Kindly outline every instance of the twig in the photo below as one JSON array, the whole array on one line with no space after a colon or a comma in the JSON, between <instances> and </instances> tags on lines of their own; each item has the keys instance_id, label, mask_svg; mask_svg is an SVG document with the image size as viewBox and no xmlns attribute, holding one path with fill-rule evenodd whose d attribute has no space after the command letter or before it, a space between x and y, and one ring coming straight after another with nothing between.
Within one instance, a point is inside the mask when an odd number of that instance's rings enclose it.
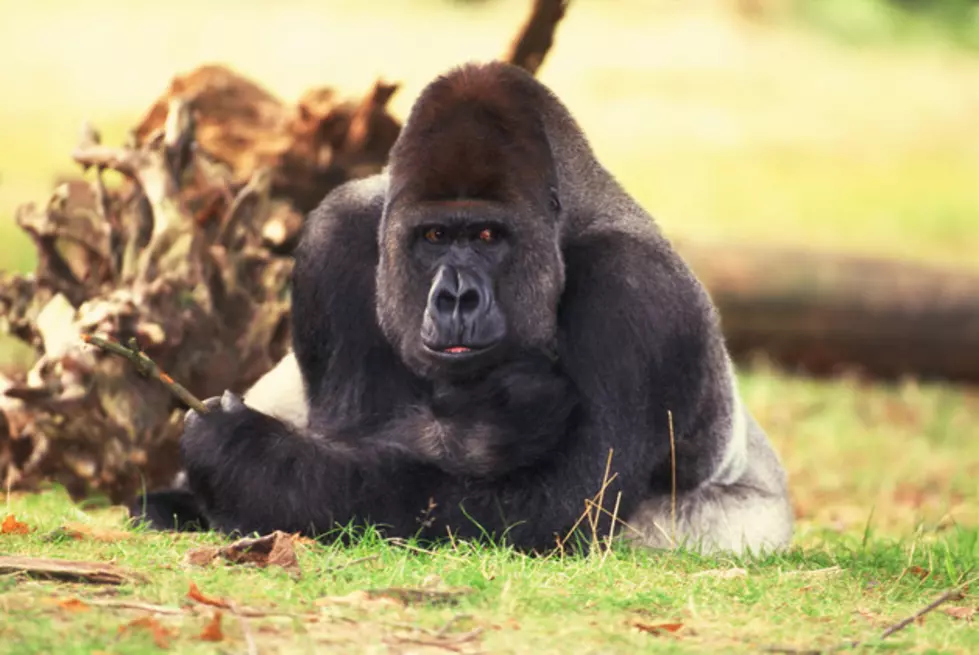
<instances>
[{"instance_id":1,"label":"twig","mask_svg":"<svg viewBox=\"0 0 979 655\"><path fill-rule=\"evenodd\" d=\"M345 569L378 559L380 558L380 554L376 554L367 556L356 559L337 566L326 569L326 573L333 574Z\"/></svg>"},{"instance_id":2,"label":"twig","mask_svg":"<svg viewBox=\"0 0 979 655\"><path fill-rule=\"evenodd\" d=\"M504 59L508 62L523 68L533 75L536 73L553 44L557 25L565 15L570 0L534 0L533 8L530 16L518 36L514 39L509 52Z\"/></svg>"},{"instance_id":3,"label":"twig","mask_svg":"<svg viewBox=\"0 0 979 655\"><path fill-rule=\"evenodd\" d=\"M244 613L239 610L236 604L229 600L225 600L229 611L235 616L238 621L245 639L247 651L248 655L258 655L258 650L250 624Z\"/></svg>"},{"instance_id":4,"label":"twig","mask_svg":"<svg viewBox=\"0 0 979 655\"><path fill-rule=\"evenodd\" d=\"M603 484L595 498L597 499L597 507L604 507L604 497L605 491L611 481L609 477L611 469L611 463L614 450L610 448L603 477ZM601 518L601 511L596 511L593 516L589 511L589 521L591 525L592 537L592 547L601 546L601 541L598 532L599 522Z\"/></svg>"},{"instance_id":5,"label":"twig","mask_svg":"<svg viewBox=\"0 0 979 655\"><path fill-rule=\"evenodd\" d=\"M672 411L667 409L671 452L671 546L676 547L676 503L677 499L676 484L676 463L675 440Z\"/></svg>"},{"instance_id":6,"label":"twig","mask_svg":"<svg viewBox=\"0 0 979 655\"><path fill-rule=\"evenodd\" d=\"M101 599L82 599L82 602L89 605L113 608L140 610L158 614L169 615L180 615L185 613L185 609L178 607L174 607L158 605L133 601Z\"/></svg>"},{"instance_id":7,"label":"twig","mask_svg":"<svg viewBox=\"0 0 979 655\"><path fill-rule=\"evenodd\" d=\"M128 359L142 375L157 379L162 383L177 397L186 404L199 413L206 414L209 410L204 404L184 387L175 381L144 353L140 350L132 339L129 347L92 335L85 334L81 336L85 342L98 347L103 350Z\"/></svg>"},{"instance_id":8,"label":"twig","mask_svg":"<svg viewBox=\"0 0 979 655\"><path fill-rule=\"evenodd\" d=\"M98 584L120 585L129 582L145 582L146 578L140 573L123 569L107 563L99 562L13 556L0 556L0 573L22 573L32 577Z\"/></svg>"},{"instance_id":9,"label":"twig","mask_svg":"<svg viewBox=\"0 0 979 655\"><path fill-rule=\"evenodd\" d=\"M963 590L976 581L975 578L946 591L930 603L906 618L890 626L881 633L879 639L883 640L902 630L922 617L936 609L948 601L961 599L963 595ZM796 655L829 655L844 650L859 647L863 642L858 640L844 642L836 646L824 650L816 649L799 649L788 647L771 646L765 649L766 652Z\"/></svg>"},{"instance_id":10,"label":"twig","mask_svg":"<svg viewBox=\"0 0 979 655\"><path fill-rule=\"evenodd\" d=\"M612 549L616 524L618 520L618 515L622 494L621 489L617 494L615 503L611 518L610 529L607 538L607 547L605 552L603 555L603 561L605 560Z\"/></svg>"},{"instance_id":11,"label":"twig","mask_svg":"<svg viewBox=\"0 0 979 655\"><path fill-rule=\"evenodd\" d=\"M908 617L896 623L889 627L881 634L880 639L884 639L906 627L926 614L933 611L943 604L951 600L957 600L962 598L963 594L962 590L966 585L962 585L948 590L929 604Z\"/></svg>"}]
</instances>

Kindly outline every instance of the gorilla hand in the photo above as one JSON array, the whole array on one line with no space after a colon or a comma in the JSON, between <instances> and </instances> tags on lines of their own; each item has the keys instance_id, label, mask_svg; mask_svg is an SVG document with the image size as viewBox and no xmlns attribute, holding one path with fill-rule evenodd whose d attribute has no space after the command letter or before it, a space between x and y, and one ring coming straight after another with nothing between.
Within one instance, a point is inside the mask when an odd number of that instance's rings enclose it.
<instances>
[{"instance_id":1,"label":"gorilla hand","mask_svg":"<svg viewBox=\"0 0 979 655\"><path fill-rule=\"evenodd\" d=\"M237 493L228 493L249 481L237 479L242 472L241 464L245 462L264 462L271 465L268 455L271 447L288 428L276 419L250 408L234 392L226 391L221 397L214 397L205 401L206 413L189 410L185 416L184 429L180 444L180 451L189 486L199 501L203 513L209 517L235 514L234 507L241 498Z\"/></svg>"}]
</instances>

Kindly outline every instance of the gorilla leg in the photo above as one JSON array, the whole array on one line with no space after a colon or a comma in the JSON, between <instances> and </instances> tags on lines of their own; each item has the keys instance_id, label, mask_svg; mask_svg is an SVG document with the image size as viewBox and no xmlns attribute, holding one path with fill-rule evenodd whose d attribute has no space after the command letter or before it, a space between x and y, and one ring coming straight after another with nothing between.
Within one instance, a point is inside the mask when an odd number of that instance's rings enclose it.
<instances>
[{"instance_id":1,"label":"gorilla leg","mask_svg":"<svg viewBox=\"0 0 979 655\"><path fill-rule=\"evenodd\" d=\"M765 434L750 414L744 410L745 419L745 440L733 440L731 448L742 447L743 455L733 454L732 460L741 462L742 472L733 481L714 479L691 491L678 494L676 500L676 544L705 553L724 552L739 554L772 552L790 543L793 527L792 507L788 499L786 475L776 454ZM644 500L627 521L641 535L631 532L623 533L625 538L631 537L642 545L654 548L673 548L672 532L671 498L666 495Z\"/></svg>"}]
</instances>

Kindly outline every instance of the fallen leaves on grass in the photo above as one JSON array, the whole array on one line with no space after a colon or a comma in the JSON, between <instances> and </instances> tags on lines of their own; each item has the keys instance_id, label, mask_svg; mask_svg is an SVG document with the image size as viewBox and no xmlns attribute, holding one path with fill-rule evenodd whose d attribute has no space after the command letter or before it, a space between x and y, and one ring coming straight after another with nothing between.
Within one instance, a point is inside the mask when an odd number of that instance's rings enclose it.
<instances>
[{"instance_id":1,"label":"fallen leaves on grass","mask_svg":"<svg viewBox=\"0 0 979 655\"><path fill-rule=\"evenodd\" d=\"M200 603L214 607L225 609L229 609L229 603L224 599L208 596L202 593L194 582L190 582L188 593L187 595L190 599Z\"/></svg>"},{"instance_id":2,"label":"fallen leaves on grass","mask_svg":"<svg viewBox=\"0 0 979 655\"><path fill-rule=\"evenodd\" d=\"M0 527L0 534L10 534L25 535L30 533L31 529L26 523L18 521L14 514L9 514L4 519Z\"/></svg>"},{"instance_id":3,"label":"fallen leaves on grass","mask_svg":"<svg viewBox=\"0 0 979 655\"><path fill-rule=\"evenodd\" d=\"M221 621L223 614L220 610L216 610L211 619L205 626L199 635L199 639L203 641L216 642L220 642L225 638L222 630Z\"/></svg>"},{"instance_id":4,"label":"fallen leaves on grass","mask_svg":"<svg viewBox=\"0 0 979 655\"><path fill-rule=\"evenodd\" d=\"M943 613L953 618L960 620L964 620L971 623L976 614L979 613L979 609L973 607L957 606L950 607L942 608Z\"/></svg>"},{"instance_id":5,"label":"fallen leaves on grass","mask_svg":"<svg viewBox=\"0 0 979 655\"><path fill-rule=\"evenodd\" d=\"M97 528L79 523L68 523L54 530L46 536L47 539L66 538L77 540L83 540L87 539L104 543L113 543L133 537L132 533L119 530Z\"/></svg>"},{"instance_id":6,"label":"fallen leaves on grass","mask_svg":"<svg viewBox=\"0 0 979 655\"><path fill-rule=\"evenodd\" d=\"M878 613L866 608L859 607L854 610L861 617L872 625L879 626L884 624L884 618Z\"/></svg>"},{"instance_id":7,"label":"fallen leaves on grass","mask_svg":"<svg viewBox=\"0 0 979 655\"><path fill-rule=\"evenodd\" d=\"M917 576L923 580L927 579L931 575L930 571L919 566L912 566L907 570L911 573Z\"/></svg>"},{"instance_id":8,"label":"fallen leaves on grass","mask_svg":"<svg viewBox=\"0 0 979 655\"><path fill-rule=\"evenodd\" d=\"M145 576L107 563L12 556L0 556L0 573L23 573L33 577L75 582L83 582L97 584L121 584L131 581L146 581Z\"/></svg>"},{"instance_id":9,"label":"fallen leaves on grass","mask_svg":"<svg viewBox=\"0 0 979 655\"><path fill-rule=\"evenodd\" d=\"M135 629L145 630L150 632L156 646L162 649L168 649L172 631L164 627L153 616L147 616L129 622L119 627L118 631L120 634Z\"/></svg>"},{"instance_id":10,"label":"fallen leaves on grass","mask_svg":"<svg viewBox=\"0 0 979 655\"><path fill-rule=\"evenodd\" d=\"M251 564L259 567L278 566L292 573L298 574L300 570L293 542L294 536L280 531L276 531L271 534L256 538L244 538L223 547L204 547L191 550L186 557L190 564L198 566L206 566L219 558L235 564Z\"/></svg>"},{"instance_id":11,"label":"fallen leaves on grass","mask_svg":"<svg viewBox=\"0 0 979 655\"><path fill-rule=\"evenodd\" d=\"M319 606L330 605L385 606L399 607L421 604L432 605L455 604L461 596L472 592L471 588L445 589L405 588L393 587L389 588L366 590L358 590L343 596L335 596L320 598L314 603Z\"/></svg>"},{"instance_id":12,"label":"fallen leaves on grass","mask_svg":"<svg viewBox=\"0 0 979 655\"><path fill-rule=\"evenodd\" d=\"M633 619L630 624L634 628L642 632L657 636L672 635L680 636L678 634L686 626L682 623L677 622L657 623L653 624Z\"/></svg>"},{"instance_id":13,"label":"fallen leaves on grass","mask_svg":"<svg viewBox=\"0 0 979 655\"><path fill-rule=\"evenodd\" d=\"M57 602L58 606L71 612L81 612L90 610L91 606L87 603L77 598L71 597L73 598L62 599Z\"/></svg>"}]
</instances>

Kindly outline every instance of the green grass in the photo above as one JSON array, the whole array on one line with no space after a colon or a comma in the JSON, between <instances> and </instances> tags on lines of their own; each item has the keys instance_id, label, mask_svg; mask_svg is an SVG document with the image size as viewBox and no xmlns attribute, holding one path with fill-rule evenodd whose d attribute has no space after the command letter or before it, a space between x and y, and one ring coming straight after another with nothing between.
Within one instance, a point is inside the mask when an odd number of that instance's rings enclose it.
<instances>
[{"instance_id":1,"label":"green grass","mask_svg":"<svg viewBox=\"0 0 979 655\"><path fill-rule=\"evenodd\" d=\"M901 3L894 0L802 0L796 3L799 18L850 45L877 45L881 44L917 47L962 47L972 50L979 49L979 5L969 0L945 0Z\"/></svg>"},{"instance_id":2,"label":"green grass","mask_svg":"<svg viewBox=\"0 0 979 655\"><path fill-rule=\"evenodd\" d=\"M118 512L77 510L59 493L11 498L10 509L36 529L33 534L0 536L0 550L26 555L108 561L145 574L150 581L108 590L89 585L36 581L10 576L0 579L0 603L6 619L0 627L0 653L149 652L155 650L148 632L118 630L146 612L98 606L77 612L58 604L73 598L127 600L189 609L176 616L158 615L157 620L173 631L171 647L177 652L219 652L221 645L241 649L243 638L238 624L224 617L225 645L203 642L197 637L213 611L194 614L186 597L191 581L206 595L229 599L240 607L280 612L289 616L247 620L261 652L311 652L330 646L338 652L374 652L385 643L394 648L427 639L455 618L445 638L479 629L483 632L453 646L467 652L597 653L602 652L756 652L761 646L830 647L844 640L874 641L884 627L914 612L948 588L971 581L979 553L979 530L957 527L898 540L868 533L826 534L783 554L759 558L708 558L689 553L663 553L615 548L608 556L533 558L502 549L459 543L425 552L385 542L372 535L350 548L309 544L299 547L301 574L295 579L281 569L222 564L201 568L182 564L188 550L220 541L214 536L179 537L134 531L129 538L109 543L46 537L66 521L117 526ZM979 647L979 634L967 623L939 611L887 640L894 649L937 652L970 652ZM394 587L466 589L455 605L422 602L398 607L364 600L343 603L332 600L359 591ZM677 633L657 636L634 627L638 625L683 624ZM978 600L974 591L949 606L973 607Z\"/></svg>"},{"instance_id":3,"label":"green grass","mask_svg":"<svg viewBox=\"0 0 979 655\"><path fill-rule=\"evenodd\" d=\"M250 619L252 631L269 652L312 652L329 644L338 652L395 652L408 638L428 639L454 617L464 614L449 634L485 629L475 640L453 646L485 652L755 652L768 645L829 648L843 640L873 640L888 625L916 611L945 590L979 575L979 449L979 398L973 392L936 385L867 386L847 379L831 385L783 375L760 368L741 377L746 402L772 435L789 472L798 524L790 552L763 558L700 557L690 553L657 553L616 548L609 556L530 558L502 549L456 544L426 554L371 538L351 547L312 545L300 549L301 577L296 581L278 569L259 570L229 565L203 569L184 566L185 553L196 546L221 542L217 535L175 536L134 531L129 538L111 543L44 538L65 522L81 522L102 529L123 525L120 508L79 508L58 491L9 497L0 514L12 513L36 529L31 535L0 535L0 553L108 561L147 574L150 582L108 591L91 586L30 580L8 576L0 579L0 652L149 652L154 649L147 635L118 633L119 626L141 616L143 612L100 607L73 613L57 603L72 598L128 599L182 608L191 580L206 594L227 597L241 606L286 612L293 617ZM886 640L886 646L905 652L967 653L979 648L979 634L970 623L938 611ZM322 600L362 590L430 585L434 575L443 586L473 588L456 606L389 607L365 602L342 604ZM218 646L196 639L210 615L188 612L156 618L177 631L171 648L180 652L218 652ZM684 624L676 635L655 635L635 629L635 625ZM224 617L228 641L240 652L243 641L237 623ZM975 584L964 599L948 606L979 608ZM739 568L746 574L728 578L724 572Z\"/></svg>"},{"instance_id":4,"label":"green grass","mask_svg":"<svg viewBox=\"0 0 979 655\"><path fill-rule=\"evenodd\" d=\"M66 520L120 526L118 509L80 509L58 492L11 496L5 509L37 529L30 536L0 535L0 553L113 561L149 575L149 583L111 589L0 576L0 652L154 652L149 634L118 629L143 613L102 607L72 613L57 600L130 598L182 608L189 583L247 607L276 608L293 616L249 619L258 643L283 652L452 652L420 645L455 617L448 636L483 628L478 638L451 646L463 652L754 652L771 644L826 648L848 639L868 639L971 575L979 554L979 394L942 384L869 385L847 378L829 382L795 378L758 365L741 376L746 403L770 433L790 475L798 526L793 550L782 556L746 561L618 550L606 558L532 560L507 551L464 546L423 554L374 540L350 548L302 547L300 580L271 569L184 567L184 552L218 537L134 534L114 543L44 539ZM825 0L804 20L846 37L842 46L812 30L782 23L745 26L719 10L678 10L678 3L624 0L610 13L602 2L574 2L541 75L574 111L601 158L674 238L819 247L979 267L979 156L972 140L979 100L979 62L934 28L883 12L876 0ZM401 116L429 78L460 60L496 56L524 15L525 0L502 0L467 8L448 3L387 3L383 19L375 3L287 1L287 11L258 3L217 1L205 8L180 0L162 6L93 0L80 8L60 0L14 9L14 21L0 21L0 60L18 63L0 67L0 125L17 127L0 131L0 269L30 270L34 253L11 219L18 203L45 200L56 174L74 171L69 155L82 119L91 118L115 144L175 72L205 61L226 60L290 101L311 84L330 83L355 96L378 74L405 82L392 107ZM881 648L912 652L977 652L979 635L973 625L939 611L889 638ZM446 585L474 588L454 607L317 604L317 600L371 588L421 585L437 574ZM176 631L173 652L242 651L243 639L238 623L225 616L226 643L208 644L196 638L211 614L189 612L156 618ZM634 624L683 623L677 635L655 635L632 628ZM0 364L30 361L14 353L0 342ZM950 605L979 607L974 587L966 599ZM744 567L746 576L728 578L714 573ZM268 47L269 34L289 34Z\"/></svg>"}]
</instances>

